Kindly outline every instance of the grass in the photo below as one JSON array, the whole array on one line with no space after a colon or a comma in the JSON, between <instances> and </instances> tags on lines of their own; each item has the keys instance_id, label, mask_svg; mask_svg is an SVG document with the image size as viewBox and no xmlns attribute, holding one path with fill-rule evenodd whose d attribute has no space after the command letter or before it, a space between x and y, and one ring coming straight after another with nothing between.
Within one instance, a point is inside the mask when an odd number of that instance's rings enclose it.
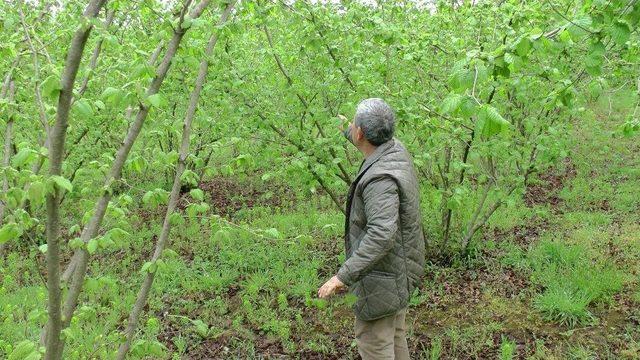
<instances>
[{"instance_id":1,"label":"grass","mask_svg":"<svg viewBox=\"0 0 640 360\"><path fill-rule=\"evenodd\" d=\"M509 360L513 359L516 353L516 345L514 341L510 340L507 338L503 337L502 340L500 347L500 359L503 360Z\"/></svg>"}]
</instances>

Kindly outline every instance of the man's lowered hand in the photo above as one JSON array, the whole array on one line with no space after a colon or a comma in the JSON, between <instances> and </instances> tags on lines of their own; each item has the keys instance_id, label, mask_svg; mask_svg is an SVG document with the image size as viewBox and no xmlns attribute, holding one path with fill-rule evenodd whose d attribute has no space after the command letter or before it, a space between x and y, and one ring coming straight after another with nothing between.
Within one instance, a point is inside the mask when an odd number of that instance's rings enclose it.
<instances>
[{"instance_id":1,"label":"man's lowered hand","mask_svg":"<svg viewBox=\"0 0 640 360\"><path fill-rule=\"evenodd\" d=\"M326 298L332 295L336 292L336 290L344 288L345 286L338 278L337 276L334 276L329 280L318 290L318 294L319 298Z\"/></svg>"}]
</instances>

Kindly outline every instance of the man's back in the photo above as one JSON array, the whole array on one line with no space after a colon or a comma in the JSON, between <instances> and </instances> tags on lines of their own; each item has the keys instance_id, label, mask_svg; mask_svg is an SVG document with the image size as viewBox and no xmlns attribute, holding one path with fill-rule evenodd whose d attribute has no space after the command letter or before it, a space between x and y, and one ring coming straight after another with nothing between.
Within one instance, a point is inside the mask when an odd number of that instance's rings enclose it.
<instances>
[{"instance_id":1,"label":"man's back","mask_svg":"<svg viewBox=\"0 0 640 360\"><path fill-rule=\"evenodd\" d=\"M417 179L410 156L404 147L398 140L393 139L379 146L373 154L365 161L351 187L347 203L346 236L345 240L347 260L337 276L352 285L352 290L359 298L355 308L357 317L366 320L372 320L394 312L406 306L412 291L417 285L424 271L424 240L421 223L419 192ZM379 278L385 275L395 281Z\"/></svg>"}]
</instances>

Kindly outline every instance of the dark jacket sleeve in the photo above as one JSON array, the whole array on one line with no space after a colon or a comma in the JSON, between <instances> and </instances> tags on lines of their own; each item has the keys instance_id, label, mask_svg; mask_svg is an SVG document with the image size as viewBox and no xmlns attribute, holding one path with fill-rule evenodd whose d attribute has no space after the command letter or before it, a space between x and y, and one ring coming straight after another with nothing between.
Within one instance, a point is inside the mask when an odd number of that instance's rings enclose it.
<instances>
[{"instance_id":1,"label":"dark jacket sleeve","mask_svg":"<svg viewBox=\"0 0 640 360\"><path fill-rule=\"evenodd\" d=\"M349 286L361 279L371 271L372 267L390 251L394 246L395 235L398 230L399 202L398 186L393 179L385 177L373 180L363 189L363 197L365 209L366 223L365 233L358 246L342 266L337 275L344 284Z\"/></svg>"}]
</instances>

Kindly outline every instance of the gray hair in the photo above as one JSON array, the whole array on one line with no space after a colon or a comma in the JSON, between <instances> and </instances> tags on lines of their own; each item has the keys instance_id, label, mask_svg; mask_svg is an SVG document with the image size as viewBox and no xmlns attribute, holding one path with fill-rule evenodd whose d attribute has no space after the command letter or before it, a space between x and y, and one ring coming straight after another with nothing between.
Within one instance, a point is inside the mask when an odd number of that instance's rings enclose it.
<instances>
[{"instance_id":1,"label":"gray hair","mask_svg":"<svg viewBox=\"0 0 640 360\"><path fill-rule=\"evenodd\" d=\"M395 129L395 115L393 110L386 102L379 98L369 98L360 102L357 107L355 117L355 125L361 128L364 133L364 137L373 145L378 146L388 141L393 137Z\"/></svg>"}]
</instances>

